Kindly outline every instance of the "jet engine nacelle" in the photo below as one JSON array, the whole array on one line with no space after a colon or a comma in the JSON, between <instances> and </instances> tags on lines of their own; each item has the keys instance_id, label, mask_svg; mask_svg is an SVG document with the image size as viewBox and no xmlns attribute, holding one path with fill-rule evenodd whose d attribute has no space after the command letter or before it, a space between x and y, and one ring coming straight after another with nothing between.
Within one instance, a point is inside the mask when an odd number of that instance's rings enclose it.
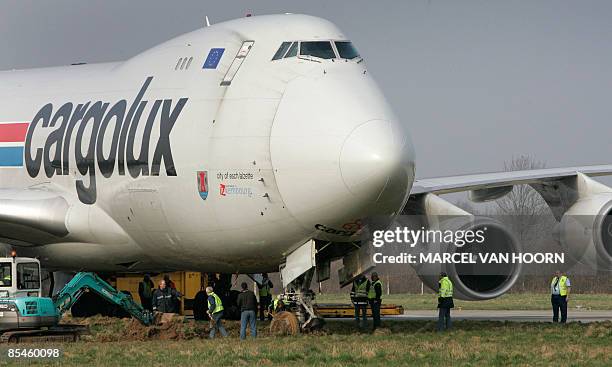
<instances>
[{"instance_id":1,"label":"jet engine nacelle","mask_svg":"<svg viewBox=\"0 0 612 367\"><path fill-rule=\"evenodd\" d=\"M568 209L561 219L557 230L561 246L571 258L583 264L595 267L601 270L612 270L612 193L599 193L581 198Z\"/></svg>"},{"instance_id":2,"label":"jet engine nacelle","mask_svg":"<svg viewBox=\"0 0 612 367\"><path fill-rule=\"evenodd\" d=\"M475 216L432 194L428 194L411 204L407 214L418 214L407 216L408 220L422 223L413 223L407 224L414 229L423 227L428 230L436 230L445 233L451 232L456 233L479 232L484 234L484 240L479 243L466 244L460 247L453 244L438 243L417 244L412 251L431 253L451 253L470 254L474 255L490 253L517 253L521 251L521 247L511 232L499 222L491 218ZM513 262L499 264L495 263L449 263L443 264L427 262L415 266L418 275L425 284L432 289L438 290L439 272L446 272L454 285L454 297L466 300L484 300L499 297L510 289L516 282L521 272L522 264Z\"/></svg>"}]
</instances>

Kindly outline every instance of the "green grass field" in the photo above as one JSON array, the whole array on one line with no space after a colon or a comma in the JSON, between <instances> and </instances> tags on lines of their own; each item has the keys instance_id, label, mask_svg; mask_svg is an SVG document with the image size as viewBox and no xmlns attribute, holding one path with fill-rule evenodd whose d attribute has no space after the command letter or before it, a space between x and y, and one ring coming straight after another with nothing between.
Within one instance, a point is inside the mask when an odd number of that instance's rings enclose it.
<instances>
[{"instance_id":1,"label":"green grass field","mask_svg":"<svg viewBox=\"0 0 612 367\"><path fill-rule=\"evenodd\" d=\"M451 332L436 333L434 321L383 321L383 328L374 333L356 331L351 319L328 321L324 331L309 335L289 336L274 336L270 334L268 322L258 324L259 339L240 342L238 337L239 325L237 321L224 321L231 337L224 339L206 340L208 322L178 321L170 328L145 328L131 320L96 317L73 321L89 323L92 333L78 342L58 345L63 351L63 357L56 360L8 360L5 346L0 346L0 365L115 366L325 366L516 366L612 366L612 322L567 324L473 321L456 321ZM457 306L470 309L505 310L536 310L549 308L548 295L534 294L511 294L486 302L456 302ZM435 295L404 295L387 296L384 302L401 304L408 310L435 309ZM612 310L612 295L581 295L575 294L570 301L595 310ZM317 298L319 302L348 303L344 295L326 295ZM17 347L48 347L40 344L22 344Z\"/></svg>"},{"instance_id":2,"label":"green grass field","mask_svg":"<svg viewBox=\"0 0 612 367\"><path fill-rule=\"evenodd\" d=\"M457 309L472 310L550 310L550 295L546 294L523 293L521 294L506 294L496 299L479 302L455 300L455 305ZM422 310L435 309L437 304L437 297L433 294L393 294L383 296L383 303L388 304L395 304L402 305L405 310ZM571 294L569 302L569 307L573 309L579 308L587 310L612 310L612 294ZM316 302L321 303L350 303L348 294L323 294L317 295Z\"/></svg>"},{"instance_id":3,"label":"green grass field","mask_svg":"<svg viewBox=\"0 0 612 367\"><path fill-rule=\"evenodd\" d=\"M456 322L452 331L440 334L434 331L434 322L404 321L385 324L384 329L374 334L355 332L351 322L333 321L328 323L325 334L287 337L269 336L266 330L267 323L259 324L259 331L264 336L256 340L240 341L237 337L237 322L228 322L231 337L224 339L207 340L199 338L188 340L119 341L99 342L95 333L91 340L61 345L64 352L62 358L57 360L30 360L21 362L27 364L70 366L298 366L306 365L315 366L450 366L610 366L612 351L612 322L587 324L572 323L564 326L551 324L484 322ZM9 364L5 347L1 347L3 355L0 361L3 365Z\"/></svg>"}]
</instances>

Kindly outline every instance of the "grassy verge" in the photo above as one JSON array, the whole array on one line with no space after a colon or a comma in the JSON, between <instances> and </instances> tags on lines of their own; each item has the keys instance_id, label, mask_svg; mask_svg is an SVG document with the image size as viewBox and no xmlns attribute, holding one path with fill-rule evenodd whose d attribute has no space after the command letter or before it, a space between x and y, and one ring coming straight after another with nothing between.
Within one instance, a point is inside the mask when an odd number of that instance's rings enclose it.
<instances>
[{"instance_id":1,"label":"grassy verge","mask_svg":"<svg viewBox=\"0 0 612 367\"><path fill-rule=\"evenodd\" d=\"M550 295L546 294L523 293L521 294L506 294L496 299L484 301L467 301L455 300L455 307L467 310L546 310L550 309ZM435 308L437 303L436 295L431 294L393 294L383 296L383 303L396 304L402 305L405 310L429 310ZM573 309L579 308L589 310L612 310L612 294L570 294L569 307ZM316 301L319 303L350 303L348 294L323 294L317 296Z\"/></svg>"},{"instance_id":2,"label":"grassy verge","mask_svg":"<svg viewBox=\"0 0 612 367\"><path fill-rule=\"evenodd\" d=\"M547 366L552 365L575 366L609 366L612 353L612 322L587 324L572 323L564 326L538 323L470 322L456 322L452 331L441 334L434 332L434 322L408 321L388 323L374 334L355 332L351 322L333 321L328 323L327 331L318 335L302 335L294 337L275 337L266 335L267 323L258 325L263 337L256 340L239 341L235 322L228 322L231 336L225 339L209 339L100 342L93 339L89 341L60 345L64 352L62 359L41 361L31 360L21 362L29 365L36 364L70 366L243 366L358 366L362 365L381 366L487 366ZM0 364L9 364L4 350Z\"/></svg>"}]
</instances>

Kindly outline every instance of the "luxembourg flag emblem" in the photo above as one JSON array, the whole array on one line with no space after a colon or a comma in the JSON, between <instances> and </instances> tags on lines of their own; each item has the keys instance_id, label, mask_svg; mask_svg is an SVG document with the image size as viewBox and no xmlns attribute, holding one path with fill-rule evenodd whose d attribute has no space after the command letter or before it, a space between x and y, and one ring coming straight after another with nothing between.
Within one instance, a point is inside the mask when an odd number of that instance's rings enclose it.
<instances>
[{"instance_id":1,"label":"luxembourg flag emblem","mask_svg":"<svg viewBox=\"0 0 612 367\"><path fill-rule=\"evenodd\" d=\"M200 197L205 201L208 195L208 182L207 171L198 171L197 174L197 178L198 190Z\"/></svg>"},{"instance_id":2,"label":"luxembourg flag emblem","mask_svg":"<svg viewBox=\"0 0 612 367\"><path fill-rule=\"evenodd\" d=\"M0 167L23 167L24 148L27 131L29 123L17 122L0 122Z\"/></svg>"}]
</instances>

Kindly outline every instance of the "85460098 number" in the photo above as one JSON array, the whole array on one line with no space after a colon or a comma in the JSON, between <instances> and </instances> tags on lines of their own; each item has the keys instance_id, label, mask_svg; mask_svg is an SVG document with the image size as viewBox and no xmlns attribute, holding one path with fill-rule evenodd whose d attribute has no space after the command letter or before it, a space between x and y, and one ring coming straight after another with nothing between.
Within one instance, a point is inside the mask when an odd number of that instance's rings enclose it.
<instances>
[{"instance_id":1,"label":"85460098 number","mask_svg":"<svg viewBox=\"0 0 612 367\"><path fill-rule=\"evenodd\" d=\"M27 358L58 358L62 356L62 351L58 348L8 348L4 355L9 358L20 358L18 359Z\"/></svg>"}]
</instances>

